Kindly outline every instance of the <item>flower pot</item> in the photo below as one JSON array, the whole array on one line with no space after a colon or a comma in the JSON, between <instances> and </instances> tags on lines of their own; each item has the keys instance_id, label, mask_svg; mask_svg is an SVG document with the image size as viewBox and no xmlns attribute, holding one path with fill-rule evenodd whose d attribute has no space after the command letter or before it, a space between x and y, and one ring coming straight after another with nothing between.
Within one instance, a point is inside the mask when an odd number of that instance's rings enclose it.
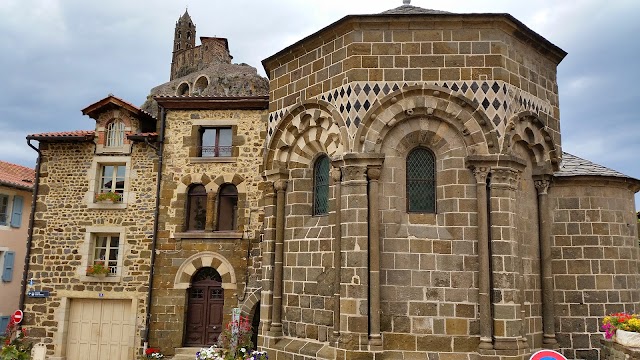
<instances>
[{"instance_id":1,"label":"flower pot","mask_svg":"<svg viewBox=\"0 0 640 360\"><path fill-rule=\"evenodd\" d=\"M628 347L636 347L640 348L640 333L636 332L627 331L618 329L615 333L615 342Z\"/></svg>"},{"instance_id":2,"label":"flower pot","mask_svg":"<svg viewBox=\"0 0 640 360\"><path fill-rule=\"evenodd\" d=\"M106 279L107 274L105 273L102 273L98 274L94 274L91 276L98 278L100 280L104 279L105 277Z\"/></svg>"}]
</instances>

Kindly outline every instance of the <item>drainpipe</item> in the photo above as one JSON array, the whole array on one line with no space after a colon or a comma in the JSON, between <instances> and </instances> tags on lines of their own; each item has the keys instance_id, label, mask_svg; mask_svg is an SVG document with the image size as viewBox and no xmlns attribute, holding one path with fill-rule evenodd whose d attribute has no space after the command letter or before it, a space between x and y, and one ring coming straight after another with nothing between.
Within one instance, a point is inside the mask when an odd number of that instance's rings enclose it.
<instances>
[{"instance_id":1,"label":"drainpipe","mask_svg":"<svg viewBox=\"0 0 640 360\"><path fill-rule=\"evenodd\" d=\"M33 230L35 215L35 211L39 186L41 159L42 154L40 150L31 144L31 140L27 138L27 145L36 151L38 154L35 173L35 182L32 194L32 200L30 218L29 216L28 234L25 258L19 303L19 310L24 311L27 281L28 281L29 262L32 244Z\"/></svg>"},{"instance_id":2,"label":"drainpipe","mask_svg":"<svg viewBox=\"0 0 640 360\"><path fill-rule=\"evenodd\" d=\"M158 163L157 183L156 192L156 201L154 215L153 236L152 240L150 273L149 278L149 287L147 299L146 310L145 332L144 337L144 351L148 348L149 337L151 317L151 305L153 289L153 284L155 264L157 240L158 239L160 198L162 176L163 154L164 136L166 120L165 108L159 105L160 113L161 125L159 137L159 145L157 149Z\"/></svg>"}]
</instances>

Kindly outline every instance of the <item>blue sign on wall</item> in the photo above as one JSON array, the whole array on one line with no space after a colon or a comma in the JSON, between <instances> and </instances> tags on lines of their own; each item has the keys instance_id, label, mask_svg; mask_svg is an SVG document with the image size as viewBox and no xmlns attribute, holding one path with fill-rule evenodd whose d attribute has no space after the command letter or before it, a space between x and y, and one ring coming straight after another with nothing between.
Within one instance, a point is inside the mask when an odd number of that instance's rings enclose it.
<instances>
[{"instance_id":1,"label":"blue sign on wall","mask_svg":"<svg viewBox=\"0 0 640 360\"><path fill-rule=\"evenodd\" d=\"M35 290L37 291L28 291L27 295L31 298L45 298L50 296L50 292L48 291L39 291Z\"/></svg>"}]
</instances>

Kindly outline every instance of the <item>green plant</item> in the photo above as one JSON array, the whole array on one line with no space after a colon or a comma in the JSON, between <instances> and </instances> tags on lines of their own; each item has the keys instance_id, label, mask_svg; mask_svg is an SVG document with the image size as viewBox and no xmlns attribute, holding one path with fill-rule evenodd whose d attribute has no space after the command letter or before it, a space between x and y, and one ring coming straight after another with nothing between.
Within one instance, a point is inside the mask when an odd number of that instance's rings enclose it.
<instances>
[{"instance_id":1,"label":"green plant","mask_svg":"<svg viewBox=\"0 0 640 360\"><path fill-rule=\"evenodd\" d=\"M0 359L5 360L27 360L31 359L31 351L33 344L25 340L27 335L25 328L20 330L12 318L6 329L6 336L0 339L2 346L0 349Z\"/></svg>"},{"instance_id":2,"label":"green plant","mask_svg":"<svg viewBox=\"0 0 640 360\"><path fill-rule=\"evenodd\" d=\"M106 275L110 273L110 268L104 265L106 264L102 261L97 261L92 265L88 266L87 271L87 275L92 276L102 275Z\"/></svg>"},{"instance_id":3,"label":"green plant","mask_svg":"<svg viewBox=\"0 0 640 360\"><path fill-rule=\"evenodd\" d=\"M95 201L97 202L106 201L110 201L114 203L119 202L121 199L121 195L117 193L113 192L102 192L104 193L100 193L95 196Z\"/></svg>"}]
</instances>

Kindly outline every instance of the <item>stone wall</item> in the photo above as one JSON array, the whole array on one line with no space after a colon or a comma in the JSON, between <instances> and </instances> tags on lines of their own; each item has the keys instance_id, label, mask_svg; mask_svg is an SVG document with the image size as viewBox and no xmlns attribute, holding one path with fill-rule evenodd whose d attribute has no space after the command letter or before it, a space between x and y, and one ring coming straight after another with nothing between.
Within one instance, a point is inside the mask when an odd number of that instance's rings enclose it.
<instances>
[{"instance_id":1,"label":"stone wall","mask_svg":"<svg viewBox=\"0 0 640 360\"><path fill-rule=\"evenodd\" d=\"M130 166L127 178L129 189L125 208L115 205L99 206L93 202L94 193L89 193L91 179L96 178L94 155L95 143L45 143L39 144L42 152L42 161L29 269L27 279L33 279L33 285L26 289L49 291L51 296L46 298L27 298L25 308L25 324L33 341L46 343L48 356L59 358L66 356L66 334L68 330L69 302L75 299L130 299L135 307L134 340L132 344L134 350L140 348L146 310L146 296L148 290L155 195L156 170L154 150L143 144L134 144L130 156ZM114 228L121 228L124 233L124 252L120 252L122 259L118 276L101 280L85 275L91 247L87 242L87 229Z\"/></svg>"},{"instance_id":2,"label":"stone wall","mask_svg":"<svg viewBox=\"0 0 640 360\"><path fill-rule=\"evenodd\" d=\"M559 344L568 358L598 359L599 342L602 337L599 328L604 315L623 311L637 313L640 299L639 252L633 191L622 182L594 178L581 180L558 180L550 187L550 198L553 204L553 273L555 278L556 320L556 331Z\"/></svg>"},{"instance_id":3,"label":"stone wall","mask_svg":"<svg viewBox=\"0 0 640 360\"><path fill-rule=\"evenodd\" d=\"M209 266L216 268L223 277L224 301L224 325L230 320L232 307L241 307L246 315L251 315L259 298L255 293L260 289L260 267L261 255L259 251L263 220L261 167L265 132L265 111L255 110L168 110L165 131L164 160L159 223L158 256L156 262L152 308L151 346L160 347L165 354L172 354L174 348L181 347L183 343L187 304L187 289L190 285L191 277L198 268ZM216 195L221 185L231 183L237 187L239 195L238 200L237 232L219 232L210 230L189 232L185 229L187 191L191 184L203 184L210 196ZM197 157L198 127L228 126L233 128L233 156L228 158L207 158ZM215 215L211 213L213 206L208 211L207 218Z\"/></svg>"},{"instance_id":4,"label":"stone wall","mask_svg":"<svg viewBox=\"0 0 640 360\"><path fill-rule=\"evenodd\" d=\"M535 51L517 35L523 35L511 22L499 16L478 16L463 22L458 19L444 16L433 16L425 18L413 18L409 21L400 21L382 17L371 17L359 22L352 20L344 21L330 32L322 31L306 44L293 47L275 59L267 59L264 64L269 73L272 102L270 108L274 115L299 101L315 98L322 98L335 104L336 108L357 127L367 109L366 100L372 104L390 90L420 82L441 85L478 102L484 106L497 131L503 135L509 118L514 114L526 110L545 115L545 124L549 127L556 146L560 146L559 113L556 67L561 58L554 54ZM372 90L377 84L379 91L363 91L366 84ZM351 110L357 99L359 103L355 111ZM345 84L351 84L350 90Z\"/></svg>"}]
</instances>

